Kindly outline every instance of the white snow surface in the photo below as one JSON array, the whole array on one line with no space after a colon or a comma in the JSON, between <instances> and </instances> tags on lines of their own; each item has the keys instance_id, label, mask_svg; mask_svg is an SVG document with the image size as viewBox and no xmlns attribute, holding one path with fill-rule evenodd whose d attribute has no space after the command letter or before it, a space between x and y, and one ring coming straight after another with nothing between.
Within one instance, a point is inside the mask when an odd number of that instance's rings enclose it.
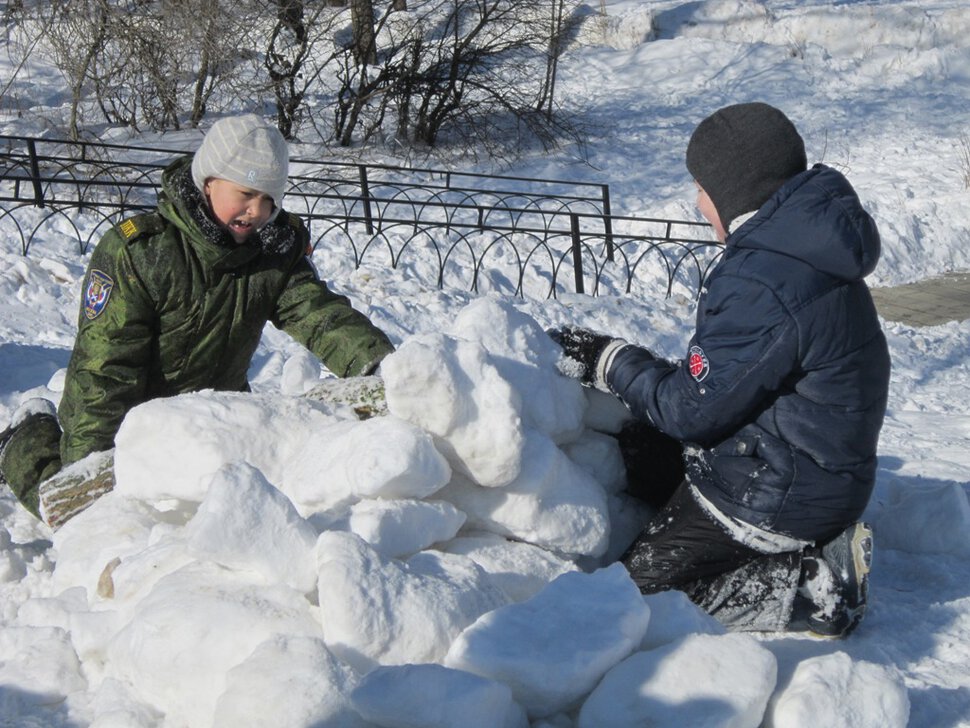
<instances>
[{"instance_id":1,"label":"white snow surface","mask_svg":"<svg viewBox=\"0 0 970 728\"><path fill-rule=\"evenodd\" d=\"M53 534L22 510L8 491L0 495L0 724L22 726L185 727L265 725L562 728L594 726L970 726L970 321L920 328L885 321L894 369L875 490L866 515L876 531L869 613L857 632L842 642L791 635L731 635L678 593L641 597L615 560L646 514L623 498L616 450L599 432L617 429L626 412L558 374L545 327L570 323L604 331L672 357L682 357L695 312L688 296L560 296L558 300L516 299L424 287L400 271L367 264L355 271L346 254L320 246L313 259L322 274L389 333L399 350L383 365L390 415L359 423L345 410L298 397L327 372L288 337L268 326L250 372L254 395L199 393L138 406L126 419L115 445L117 489ZM561 62L557 93L581 109L590 130L588 147L522 158L506 173L610 183L614 212L699 220L682 156L691 130L704 116L724 104L761 99L784 109L804 134L810 161L823 161L846 172L880 225L884 254L869 282L888 286L970 267L970 16L962 0L710 0L699 2L611 0L590 4L587 20ZM51 224L42 228L27 257L11 243L0 246L0 427L35 396L58 402L76 327L80 285L88 257ZM51 68L36 63L16 70L14 93L29 82L32 112L0 115L1 133L39 135L64 112L67 92ZM198 139L186 133L143 138L183 146ZM105 140L128 141L119 130L103 129Z\"/></svg>"}]
</instances>

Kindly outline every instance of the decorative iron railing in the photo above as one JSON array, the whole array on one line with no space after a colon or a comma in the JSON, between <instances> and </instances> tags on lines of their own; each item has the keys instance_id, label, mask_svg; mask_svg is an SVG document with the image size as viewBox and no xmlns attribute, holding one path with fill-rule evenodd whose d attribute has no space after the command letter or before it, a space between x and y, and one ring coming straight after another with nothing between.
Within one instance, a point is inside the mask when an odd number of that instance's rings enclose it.
<instances>
[{"instance_id":1,"label":"decorative iron railing","mask_svg":"<svg viewBox=\"0 0 970 728\"><path fill-rule=\"evenodd\" d=\"M309 222L314 247L332 254L347 251L355 268L368 265L408 266L408 272L440 287L463 287L475 292L489 289L520 296L553 297L568 290L592 295L630 293L661 284L668 297L677 284L696 294L719 254L705 224L689 221L613 215L608 185L568 181L299 159L292 161L286 207ZM23 255L52 232L76 238L79 254L85 254L109 228L130 214L153 209L164 167L188 151L28 138L0 136L0 232L6 244L18 244Z\"/></svg>"}]
</instances>

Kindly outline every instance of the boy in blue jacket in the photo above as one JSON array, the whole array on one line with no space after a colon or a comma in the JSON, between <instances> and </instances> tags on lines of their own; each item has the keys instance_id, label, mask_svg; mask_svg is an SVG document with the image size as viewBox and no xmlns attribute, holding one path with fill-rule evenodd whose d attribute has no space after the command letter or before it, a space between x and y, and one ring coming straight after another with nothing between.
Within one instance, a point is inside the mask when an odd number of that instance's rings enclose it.
<instances>
[{"instance_id":1,"label":"boy in blue jacket","mask_svg":"<svg viewBox=\"0 0 970 728\"><path fill-rule=\"evenodd\" d=\"M698 187L698 206L726 248L699 298L695 330L681 362L663 361L644 348L584 329L568 328L550 332L586 383L616 394L644 426L645 437L671 437L683 444L685 478L622 558L643 593L680 589L730 629L767 631L794 630L840 638L855 628L865 612L872 543L870 528L859 521L874 486L878 434L885 414L890 367L887 345L864 277L874 269L881 248L877 228L842 173L820 164L808 169L803 141L791 121L779 110L759 102L723 107L700 123L689 141L685 162ZM640 490L650 483L631 483Z\"/></svg>"}]
</instances>

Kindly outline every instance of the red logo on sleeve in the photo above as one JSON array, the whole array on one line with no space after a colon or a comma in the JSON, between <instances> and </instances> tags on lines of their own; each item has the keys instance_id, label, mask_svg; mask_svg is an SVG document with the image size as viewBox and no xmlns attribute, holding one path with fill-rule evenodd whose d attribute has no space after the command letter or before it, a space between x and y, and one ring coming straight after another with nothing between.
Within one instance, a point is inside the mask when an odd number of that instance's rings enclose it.
<instances>
[{"instance_id":1,"label":"red logo on sleeve","mask_svg":"<svg viewBox=\"0 0 970 728\"><path fill-rule=\"evenodd\" d=\"M709 361L706 355L701 347L695 345L689 349L688 358L688 367L691 375L697 382L701 382L708 374L710 370Z\"/></svg>"}]
</instances>

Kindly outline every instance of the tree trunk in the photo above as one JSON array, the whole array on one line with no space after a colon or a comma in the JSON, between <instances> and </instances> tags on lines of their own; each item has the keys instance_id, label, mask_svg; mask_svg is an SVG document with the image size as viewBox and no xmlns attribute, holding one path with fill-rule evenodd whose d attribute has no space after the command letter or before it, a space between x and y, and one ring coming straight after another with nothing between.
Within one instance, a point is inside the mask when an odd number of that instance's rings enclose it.
<instances>
[{"instance_id":1,"label":"tree trunk","mask_svg":"<svg viewBox=\"0 0 970 728\"><path fill-rule=\"evenodd\" d=\"M358 65L371 65L376 63L376 45L374 12L372 0L351 0L353 47L354 59Z\"/></svg>"}]
</instances>

